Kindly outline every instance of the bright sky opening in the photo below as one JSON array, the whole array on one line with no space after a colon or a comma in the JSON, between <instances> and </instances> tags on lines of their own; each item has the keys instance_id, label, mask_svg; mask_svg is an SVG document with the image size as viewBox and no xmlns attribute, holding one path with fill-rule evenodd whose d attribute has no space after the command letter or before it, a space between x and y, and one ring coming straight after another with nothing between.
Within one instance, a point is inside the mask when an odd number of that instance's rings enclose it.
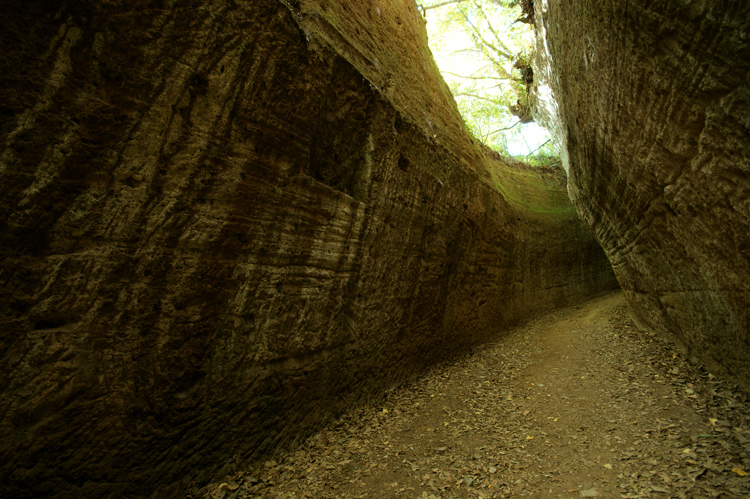
<instances>
[{"instance_id":1,"label":"bright sky opening","mask_svg":"<svg viewBox=\"0 0 750 499\"><path fill-rule=\"evenodd\" d=\"M504 72L516 78L520 78L518 70L514 70L512 60L502 60L501 68L488 57L488 51L482 52L469 33L475 29L489 44L502 50L506 48L514 55L527 51L534 44L533 29L527 25L514 22L518 12L487 3L480 16L475 17L458 15L455 5L426 10L426 17L430 48L445 80L451 88L464 119L474 136L492 148L513 156L524 156L534 153L550 142L550 136L546 130L534 122L519 124L519 118L511 114L507 106L497 102L514 102L516 97L509 92L509 82L498 76Z\"/></svg>"}]
</instances>

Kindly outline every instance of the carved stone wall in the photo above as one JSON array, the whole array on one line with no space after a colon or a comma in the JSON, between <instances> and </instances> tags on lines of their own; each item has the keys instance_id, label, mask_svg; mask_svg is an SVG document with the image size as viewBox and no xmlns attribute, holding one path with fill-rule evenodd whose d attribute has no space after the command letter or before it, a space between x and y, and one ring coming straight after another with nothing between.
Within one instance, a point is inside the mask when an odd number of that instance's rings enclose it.
<instances>
[{"instance_id":1,"label":"carved stone wall","mask_svg":"<svg viewBox=\"0 0 750 499\"><path fill-rule=\"evenodd\" d=\"M558 137L567 149L570 193L583 219L591 226L608 254L631 306L645 326L677 336L689 353L750 389L750 166L750 5L744 1L567 1L536 2L536 22L552 57L546 79L558 101Z\"/></svg>"}]
</instances>

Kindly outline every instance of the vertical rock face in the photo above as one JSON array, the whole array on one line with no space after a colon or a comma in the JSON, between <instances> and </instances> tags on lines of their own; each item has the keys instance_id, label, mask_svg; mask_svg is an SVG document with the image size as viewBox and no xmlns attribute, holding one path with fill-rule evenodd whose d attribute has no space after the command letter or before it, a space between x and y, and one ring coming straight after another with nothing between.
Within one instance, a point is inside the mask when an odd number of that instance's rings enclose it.
<instances>
[{"instance_id":1,"label":"vertical rock face","mask_svg":"<svg viewBox=\"0 0 750 499\"><path fill-rule=\"evenodd\" d=\"M604 253L576 215L555 175L492 159L470 140L429 54L421 18L412 2L295 2L220 0L176 2L136 0L125 2L5 2L0 27L0 180L3 190L0 224L0 495L18 497L179 496L187 482L206 480L242 460L258 458L303 436L339 411L493 334L532 311L556 306L617 285Z\"/></svg>"},{"instance_id":2,"label":"vertical rock face","mask_svg":"<svg viewBox=\"0 0 750 499\"><path fill-rule=\"evenodd\" d=\"M536 2L537 27L544 33L552 63L548 81L559 103L559 137L566 146L569 159L569 190L581 214L603 244L629 301L639 318L650 327L675 334L691 353L750 388L750 144L750 5L745 1L567 1Z\"/></svg>"}]
</instances>

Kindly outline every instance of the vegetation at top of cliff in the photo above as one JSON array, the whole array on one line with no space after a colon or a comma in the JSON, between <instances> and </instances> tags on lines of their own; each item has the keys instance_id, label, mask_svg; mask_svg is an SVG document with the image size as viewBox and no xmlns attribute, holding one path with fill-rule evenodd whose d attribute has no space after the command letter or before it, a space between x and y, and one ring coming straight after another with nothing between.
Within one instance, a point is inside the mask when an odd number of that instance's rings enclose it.
<instances>
[{"instance_id":1,"label":"vegetation at top of cliff","mask_svg":"<svg viewBox=\"0 0 750 499\"><path fill-rule=\"evenodd\" d=\"M488 170L491 180L490 185L510 203L525 210L527 214L534 213L548 216L575 217L575 208L570 201L567 191L567 177L562 165L560 158L556 156L535 155L531 157L515 158L505 158L500 162L493 163ZM500 159L500 153L489 148L485 145L480 145L486 155L491 158Z\"/></svg>"},{"instance_id":2,"label":"vegetation at top of cliff","mask_svg":"<svg viewBox=\"0 0 750 499\"><path fill-rule=\"evenodd\" d=\"M535 43L533 27L533 0L430 0L420 5L426 19L431 50L444 78L449 85L469 131L485 144L504 155L524 157L526 161L547 165L556 152L547 132L533 121L527 101L527 86L533 82L533 70L529 63Z\"/></svg>"}]
</instances>

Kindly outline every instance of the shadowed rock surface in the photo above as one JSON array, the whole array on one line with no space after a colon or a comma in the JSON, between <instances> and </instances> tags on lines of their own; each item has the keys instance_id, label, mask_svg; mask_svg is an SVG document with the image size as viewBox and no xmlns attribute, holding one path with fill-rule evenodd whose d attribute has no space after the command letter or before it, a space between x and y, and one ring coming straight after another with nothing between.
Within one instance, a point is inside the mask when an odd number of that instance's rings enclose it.
<instances>
[{"instance_id":1,"label":"shadowed rock surface","mask_svg":"<svg viewBox=\"0 0 750 499\"><path fill-rule=\"evenodd\" d=\"M202 482L296 440L339 412L401 381L430 364L452 356L535 311L562 305L617 286L603 251L577 217L557 174L502 162L471 141L428 50L421 18L412 2L295 2L214 0L177 3L139 0L127 2L5 2L0 20L0 180L4 191L0 224L0 392L0 489L5 497L178 497L190 481Z\"/></svg>"},{"instance_id":2,"label":"shadowed rock surface","mask_svg":"<svg viewBox=\"0 0 750 499\"><path fill-rule=\"evenodd\" d=\"M559 113L555 127L561 143L567 147L570 194L583 218L592 228L608 254L628 301L641 322L653 329L675 335L692 355L750 388L750 140L750 3L743 1L614 0L574 2L551 0L535 2L537 29L545 33L552 62L546 77L557 98Z\"/></svg>"}]
</instances>

